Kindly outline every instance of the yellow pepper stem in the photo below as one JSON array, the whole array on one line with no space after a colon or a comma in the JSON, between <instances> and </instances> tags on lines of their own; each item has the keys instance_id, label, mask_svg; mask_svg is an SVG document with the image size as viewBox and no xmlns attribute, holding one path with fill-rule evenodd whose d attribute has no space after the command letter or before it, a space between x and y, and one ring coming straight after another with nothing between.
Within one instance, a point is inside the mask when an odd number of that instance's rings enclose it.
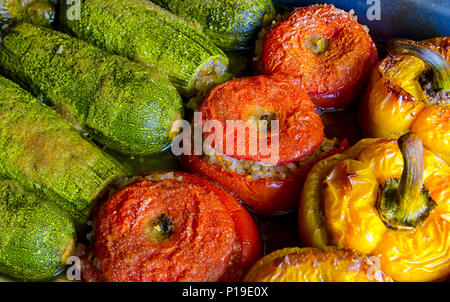
<instances>
[{"instance_id":1,"label":"yellow pepper stem","mask_svg":"<svg viewBox=\"0 0 450 302\"><path fill-rule=\"evenodd\" d=\"M430 213L437 205L432 199L430 193L423 184L423 145L421 139L417 134L411 132L399 138L398 143L400 149L404 160L404 168L402 174L401 179L388 179L384 185L382 185L377 203L377 207L380 215L384 223L390 228L398 230L409 230L413 229L427 219Z\"/></svg>"},{"instance_id":2,"label":"yellow pepper stem","mask_svg":"<svg viewBox=\"0 0 450 302\"><path fill-rule=\"evenodd\" d=\"M450 65L444 57L439 53L433 50L426 47L420 43L415 41L404 39L395 38L388 41L387 47L388 53L395 55L407 55L416 57L428 64L431 68L433 72L434 78L433 85L435 90L439 90L450 91Z\"/></svg>"}]
</instances>

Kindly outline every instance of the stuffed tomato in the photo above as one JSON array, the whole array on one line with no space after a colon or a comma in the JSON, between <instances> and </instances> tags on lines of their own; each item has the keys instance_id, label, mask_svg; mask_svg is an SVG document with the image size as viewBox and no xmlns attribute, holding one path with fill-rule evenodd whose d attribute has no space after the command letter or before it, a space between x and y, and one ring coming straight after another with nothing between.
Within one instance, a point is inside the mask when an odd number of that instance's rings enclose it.
<instances>
[{"instance_id":1,"label":"stuffed tomato","mask_svg":"<svg viewBox=\"0 0 450 302\"><path fill-rule=\"evenodd\" d=\"M234 131L214 132L205 132L204 137L213 138L205 146L203 155L182 156L182 163L185 169L216 182L232 193L254 211L261 214L274 215L284 214L294 209L300 192L303 179L315 162L336 152L341 148L345 148L345 142L340 144L335 140L324 139L324 131L322 122L309 97L299 84L280 76L260 76L236 79L221 85L212 90L199 108L203 118L202 122L204 127L209 121L218 121L222 128L227 130L227 122L232 121L240 121L246 126L245 131L240 134ZM255 142L261 143L261 132L270 146L276 137L277 143L273 153L266 156L260 152L260 148L251 153L252 136ZM277 121L278 127L272 127L271 121ZM239 153L239 147L243 148L245 152ZM228 148L230 141L235 148Z\"/></svg>"},{"instance_id":2,"label":"stuffed tomato","mask_svg":"<svg viewBox=\"0 0 450 302\"><path fill-rule=\"evenodd\" d=\"M221 189L202 179L189 174L178 172L155 172L139 178L116 193L104 206L97 217L95 237L95 246L101 273L86 272L86 276L100 276L103 281L239 281L260 255L260 241L257 229L250 215L233 197Z\"/></svg>"},{"instance_id":3,"label":"stuffed tomato","mask_svg":"<svg viewBox=\"0 0 450 302\"><path fill-rule=\"evenodd\" d=\"M376 47L365 27L357 22L354 14L346 12L331 5L313 5L296 9L286 20L277 23L263 38L262 49L257 49L258 70L266 74L286 74L300 79L304 88L318 107L327 108L343 108L348 106L359 94L365 87L371 70L378 60L378 55Z\"/></svg>"}]
</instances>

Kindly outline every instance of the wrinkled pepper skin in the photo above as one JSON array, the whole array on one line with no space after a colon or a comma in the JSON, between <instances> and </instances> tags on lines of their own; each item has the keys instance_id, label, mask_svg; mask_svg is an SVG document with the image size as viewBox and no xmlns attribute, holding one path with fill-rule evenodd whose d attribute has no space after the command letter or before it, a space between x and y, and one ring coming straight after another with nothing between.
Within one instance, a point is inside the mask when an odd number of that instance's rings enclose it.
<instances>
[{"instance_id":1,"label":"wrinkled pepper skin","mask_svg":"<svg viewBox=\"0 0 450 302\"><path fill-rule=\"evenodd\" d=\"M390 178L399 178L403 169L403 159L396 140L380 139L364 139L343 153L328 158L316 164L307 177L301 197L299 212L299 232L303 244L321 248L330 245L345 246L379 258L381 269L396 281L432 281L447 277L450 273L450 222L448 218L450 214L450 168L447 163L429 151L424 150L424 184L437 204L426 220L411 231L400 231L389 228L382 221L375 205L378 197L380 185Z\"/></svg>"},{"instance_id":2,"label":"wrinkled pepper skin","mask_svg":"<svg viewBox=\"0 0 450 302\"><path fill-rule=\"evenodd\" d=\"M55 17L55 7L54 3L50 0L0 0L0 25L9 24L13 22L28 22L40 26L50 26L53 24Z\"/></svg>"},{"instance_id":3,"label":"wrinkled pepper skin","mask_svg":"<svg viewBox=\"0 0 450 302\"><path fill-rule=\"evenodd\" d=\"M312 5L296 9L287 20L280 22L264 37L261 58L261 72L268 74L282 73L298 78L316 106L323 108L345 108L362 92L369 78L370 72L379 59L375 44L362 25L358 23L352 15L331 5Z\"/></svg>"},{"instance_id":4,"label":"wrinkled pepper skin","mask_svg":"<svg viewBox=\"0 0 450 302\"><path fill-rule=\"evenodd\" d=\"M287 248L273 252L265 256L256 263L250 270L244 280L246 282L388 282L393 280L380 270L374 270L373 264L367 256L350 249L340 249L333 247L327 247L322 250L313 248Z\"/></svg>"},{"instance_id":5,"label":"wrinkled pepper skin","mask_svg":"<svg viewBox=\"0 0 450 302\"><path fill-rule=\"evenodd\" d=\"M246 204L253 212L264 215L281 215L286 214L292 211L296 208L304 181L309 171L318 161L334 154L342 152L348 148L348 143L344 140L339 147L327 152L303 161L299 169L294 172L289 174L283 179L272 179L268 178L258 179L253 179L250 175L233 172L228 171L222 167L217 166L210 163L203 157L194 155L188 156L182 155L181 160L183 168L218 184L230 192L237 198Z\"/></svg>"},{"instance_id":6,"label":"wrinkled pepper skin","mask_svg":"<svg viewBox=\"0 0 450 302\"><path fill-rule=\"evenodd\" d=\"M18 181L31 191L35 191L53 201L62 209L79 225L83 224L87 219L94 202L108 185L125 175L124 169L119 163L81 136L75 128L54 111L6 78L0 77L0 176Z\"/></svg>"},{"instance_id":7,"label":"wrinkled pepper skin","mask_svg":"<svg viewBox=\"0 0 450 302\"><path fill-rule=\"evenodd\" d=\"M106 281L163 282L183 281L187 282L240 281L248 270L261 255L261 245L258 230L252 218L243 206L232 196L213 184L194 175L178 172L154 172L142 176L113 195L99 213L96 225L96 248L100 266Z\"/></svg>"},{"instance_id":8,"label":"wrinkled pepper skin","mask_svg":"<svg viewBox=\"0 0 450 302\"><path fill-rule=\"evenodd\" d=\"M158 0L153 1L153 2L174 13L198 24L207 37L219 47L225 50L233 50L248 47L249 42L255 35L258 30L263 26L263 22L267 21L270 22L276 15L275 9L271 0L259 0L255 1L239 0Z\"/></svg>"},{"instance_id":9,"label":"wrinkled pepper skin","mask_svg":"<svg viewBox=\"0 0 450 302\"><path fill-rule=\"evenodd\" d=\"M395 139L412 130L420 136L426 148L450 162L450 110L447 104L431 104L426 102L426 97L418 79L421 74L430 69L428 65L419 59L412 56L404 56L396 57L388 56L377 65L372 72L370 83L359 110L360 125L366 137L378 137ZM429 48L438 52L450 63L450 37L442 37L421 42Z\"/></svg>"},{"instance_id":10,"label":"wrinkled pepper skin","mask_svg":"<svg viewBox=\"0 0 450 302\"><path fill-rule=\"evenodd\" d=\"M80 20L68 18L72 8L70 4L62 5L60 14L62 26L77 37L109 52L120 55L134 61L156 68L163 74L167 75L169 79L182 94L190 95L196 92L195 81L200 69L209 62L214 70L219 64L226 70L229 62L225 53L207 39L196 26L160 7L148 0L82 0L80 6ZM216 77L215 81L222 81Z\"/></svg>"},{"instance_id":11,"label":"wrinkled pepper skin","mask_svg":"<svg viewBox=\"0 0 450 302\"><path fill-rule=\"evenodd\" d=\"M5 36L0 47L0 68L9 76L21 84L43 100L84 133L86 132L99 142L109 148L126 154L145 155L157 153L169 148L171 140L170 133L173 122L182 116L183 110L181 98L174 87L166 78L158 76L156 72L119 56L111 55L91 45L62 33L24 23L16 26Z\"/></svg>"}]
</instances>

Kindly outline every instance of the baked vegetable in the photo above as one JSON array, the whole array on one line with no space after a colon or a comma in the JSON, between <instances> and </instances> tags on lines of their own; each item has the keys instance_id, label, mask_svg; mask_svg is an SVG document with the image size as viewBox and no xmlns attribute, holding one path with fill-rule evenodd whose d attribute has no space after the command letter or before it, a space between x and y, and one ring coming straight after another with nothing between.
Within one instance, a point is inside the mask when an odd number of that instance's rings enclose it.
<instances>
[{"instance_id":1,"label":"baked vegetable","mask_svg":"<svg viewBox=\"0 0 450 302\"><path fill-rule=\"evenodd\" d=\"M67 15L70 5L63 3L61 13L63 26L78 37L108 51L128 58L134 61L146 64L157 69L168 76L170 81L185 95L193 94L197 90L204 90L214 84L226 80L225 72L228 66L228 59L222 51L203 36L196 27L182 19L147 0L113 0L109 1L97 0L81 0L80 19L68 20Z\"/></svg>"},{"instance_id":2,"label":"baked vegetable","mask_svg":"<svg viewBox=\"0 0 450 302\"><path fill-rule=\"evenodd\" d=\"M450 37L442 37L420 42L400 39L391 40L388 46L390 54L373 70L371 80L365 96L359 110L360 124L366 136L370 137L397 138L411 130L419 135L427 148L450 162L450 59Z\"/></svg>"},{"instance_id":3,"label":"baked vegetable","mask_svg":"<svg viewBox=\"0 0 450 302\"><path fill-rule=\"evenodd\" d=\"M381 269L396 281L431 281L445 278L450 275L450 224L447 218L450 213L450 190L448 185L450 180L450 168L447 163L431 152L423 149L420 139L415 133L408 133L398 140L376 139L364 139L344 153L330 157L316 164L307 177L301 198L299 213L299 229L302 241L305 245L322 248L328 245L344 246L378 257Z\"/></svg>"},{"instance_id":4,"label":"baked vegetable","mask_svg":"<svg viewBox=\"0 0 450 302\"><path fill-rule=\"evenodd\" d=\"M93 46L65 34L48 29L39 28L29 24L18 24L6 35L0 48L0 67L10 76L29 89L33 94L42 98L58 112L83 132L87 132L97 141L111 149L128 154L145 155L157 153L170 147L172 123L181 117L183 111L181 98L169 81L146 67L129 61L121 57L108 54Z\"/></svg>"},{"instance_id":5,"label":"baked vegetable","mask_svg":"<svg viewBox=\"0 0 450 302\"><path fill-rule=\"evenodd\" d=\"M304 158L295 162L279 166L267 166L260 162L254 161L238 160L228 156L218 154L211 149L202 156L191 155L187 156L183 155L181 158L183 168L190 172L206 178L226 189L243 202L254 212L265 215L282 215L291 212L296 208L303 185L307 175L311 168L319 161L329 156L342 152L349 147L346 140L340 142L336 139L332 140L325 138L322 144L310 154Z\"/></svg>"},{"instance_id":6,"label":"baked vegetable","mask_svg":"<svg viewBox=\"0 0 450 302\"><path fill-rule=\"evenodd\" d=\"M77 224L84 223L95 200L108 185L125 174L121 165L81 136L77 130L69 123L60 117L57 113L23 90L16 84L0 76L0 175L20 182L28 189L41 193L69 214Z\"/></svg>"},{"instance_id":7,"label":"baked vegetable","mask_svg":"<svg viewBox=\"0 0 450 302\"><path fill-rule=\"evenodd\" d=\"M189 171L208 178L221 185L241 200L255 212L268 215L279 215L292 211L297 203L302 181L314 163L336 149L334 143L328 144L322 151L319 147L324 139L324 129L320 118L307 94L299 85L280 77L259 75L251 77L239 78L220 85L211 90L198 110L202 113L202 127L205 141L202 155L182 156L182 165ZM218 122L221 127L210 127L209 123ZM231 126L230 121L235 123L235 130ZM219 132L217 128L223 128L223 133Z\"/></svg>"},{"instance_id":8,"label":"baked vegetable","mask_svg":"<svg viewBox=\"0 0 450 302\"><path fill-rule=\"evenodd\" d=\"M244 280L247 282L380 282L393 281L383 271L379 270L369 257L356 252L350 249L340 249L332 247L328 247L322 250L311 248L289 248L278 250L267 255L257 262L250 270Z\"/></svg>"},{"instance_id":9,"label":"baked vegetable","mask_svg":"<svg viewBox=\"0 0 450 302\"><path fill-rule=\"evenodd\" d=\"M39 197L32 192L26 190L19 182L8 180L0 180L0 273L19 280L42 281L54 277L63 270L67 259L74 252L76 236L74 224L67 215L48 199Z\"/></svg>"},{"instance_id":10,"label":"baked vegetable","mask_svg":"<svg viewBox=\"0 0 450 302\"><path fill-rule=\"evenodd\" d=\"M214 143L218 142L216 148L221 148L224 154L234 158L271 163L271 165L280 165L290 163L300 159L308 155L321 144L324 138L324 129L320 118L316 111L314 106L307 94L298 83L294 83L282 76L272 76L261 75L234 79L218 86L211 90L199 109L202 114L202 127L205 137L213 135L217 129L208 130L208 124L212 121L219 121L223 130L222 146L219 139L215 139ZM278 158L263 148L267 144L267 149L278 148ZM248 129L241 127L244 131L240 134L238 125L241 121ZM234 120L236 128L236 136L229 122ZM278 146L275 139L279 141ZM229 150L230 145L233 149Z\"/></svg>"},{"instance_id":11,"label":"baked vegetable","mask_svg":"<svg viewBox=\"0 0 450 302\"><path fill-rule=\"evenodd\" d=\"M261 248L257 229L250 215L238 201L221 189L198 177L184 173L172 172L155 172L138 179L115 194L100 211L96 225L96 247L99 265L106 281L239 281L260 255Z\"/></svg>"},{"instance_id":12,"label":"baked vegetable","mask_svg":"<svg viewBox=\"0 0 450 302\"><path fill-rule=\"evenodd\" d=\"M346 108L364 88L369 78L370 71L377 61L378 57L376 46L362 25L357 22L355 16L331 5L312 5L296 9L290 17L276 25L264 38L261 57L262 72L268 74L280 73L287 74L300 79L304 88L317 106L324 108Z\"/></svg>"},{"instance_id":13,"label":"baked vegetable","mask_svg":"<svg viewBox=\"0 0 450 302\"><path fill-rule=\"evenodd\" d=\"M55 7L54 3L50 0L0 0L0 26L4 26L9 24L13 22L27 22L41 26L50 26L53 22L55 18Z\"/></svg>"},{"instance_id":14,"label":"baked vegetable","mask_svg":"<svg viewBox=\"0 0 450 302\"><path fill-rule=\"evenodd\" d=\"M240 0L230 0L226 1L220 0L154 0L153 2L159 5L175 14L188 19L199 25L202 30L211 41L221 48L227 50L232 50L242 48L248 46L248 42L252 39L264 23L270 23L274 18L276 13L271 0L258 0L254 1Z\"/></svg>"}]
</instances>

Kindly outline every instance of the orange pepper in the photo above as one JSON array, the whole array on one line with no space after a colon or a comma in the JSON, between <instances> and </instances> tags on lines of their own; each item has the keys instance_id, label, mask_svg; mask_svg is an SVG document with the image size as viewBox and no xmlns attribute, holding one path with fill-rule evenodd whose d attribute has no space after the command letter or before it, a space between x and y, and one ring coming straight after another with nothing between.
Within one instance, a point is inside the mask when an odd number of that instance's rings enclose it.
<instances>
[{"instance_id":1,"label":"orange pepper","mask_svg":"<svg viewBox=\"0 0 450 302\"><path fill-rule=\"evenodd\" d=\"M444 37L424 41L420 43L408 42L393 46L392 53L379 63L372 73L371 79L359 112L360 123L366 137L397 138L411 130L417 133L422 139L426 147L448 161L450 160L450 111L448 107L450 92L448 78L450 74L448 67L450 60L450 37ZM447 79L446 88L436 87L430 89L434 71L434 79L443 73ZM414 46L416 50L425 50L424 54L419 54L415 52L404 52L410 55L404 55L394 52L401 50L405 44ZM429 55L436 51L441 55L444 64L440 64L437 60ZM440 91L440 97L432 96Z\"/></svg>"},{"instance_id":2,"label":"orange pepper","mask_svg":"<svg viewBox=\"0 0 450 302\"><path fill-rule=\"evenodd\" d=\"M417 155L413 160L409 156L407 162L403 157L396 140L382 139L364 139L345 152L328 158L315 165L307 177L302 194L299 211L299 230L302 241L305 245L323 248L329 245L348 247L379 258L382 271L397 281L429 281L438 280L450 276L450 167L446 162L431 152L423 149L423 168L418 170L417 175L423 178L422 191L419 198L404 203L407 214L416 215L417 221L404 229L397 226L394 220L389 220L380 204L385 195L381 194L391 180L401 177L400 186L412 177L404 177L411 168L421 161ZM430 200L422 204L422 197L427 196L424 191L428 191ZM423 209L419 214L418 208Z\"/></svg>"}]
</instances>

